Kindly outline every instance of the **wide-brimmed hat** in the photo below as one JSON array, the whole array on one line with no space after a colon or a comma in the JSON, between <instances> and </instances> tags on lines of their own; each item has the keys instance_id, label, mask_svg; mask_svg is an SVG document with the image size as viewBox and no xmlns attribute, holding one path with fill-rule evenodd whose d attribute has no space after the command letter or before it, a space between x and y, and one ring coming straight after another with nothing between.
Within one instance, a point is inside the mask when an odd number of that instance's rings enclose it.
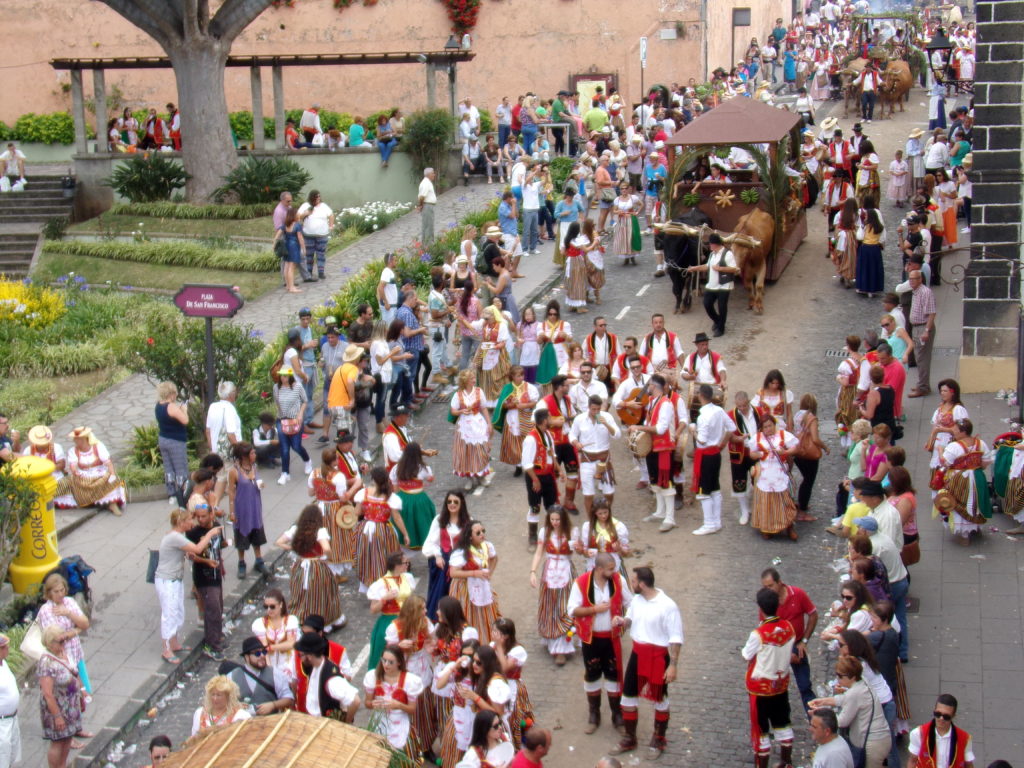
<instances>
[{"instance_id":1,"label":"wide-brimmed hat","mask_svg":"<svg viewBox=\"0 0 1024 768\"><path fill-rule=\"evenodd\" d=\"M337 321L336 317L332 316L328 316L323 319L323 324L329 327L335 325L337 325Z\"/></svg>"},{"instance_id":2,"label":"wide-brimmed hat","mask_svg":"<svg viewBox=\"0 0 1024 768\"><path fill-rule=\"evenodd\" d=\"M485 232L485 237L500 237L504 234L501 229L497 226L490 226Z\"/></svg>"},{"instance_id":3,"label":"wide-brimmed hat","mask_svg":"<svg viewBox=\"0 0 1024 768\"><path fill-rule=\"evenodd\" d=\"M324 655L327 649L327 641L317 633L303 633L294 645L294 650L299 653L310 653L318 655Z\"/></svg>"},{"instance_id":4,"label":"wide-brimmed hat","mask_svg":"<svg viewBox=\"0 0 1024 768\"><path fill-rule=\"evenodd\" d=\"M710 338L708 336L705 332L698 332L695 337L693 341L694 344L705 342L710 342Z\"/></svg>"},{"instance_id":5,"label":"wide-brimmed hat","mask_svg":"<svg viewBox=\"0 0 1024 768\"><path fill-rule=\"evenodd\" d=\"M833 130L838 124L838 119L834 117L828 117L822 121L820 126L822 131L826 131Z\"/></svg>"},{"instance_id":6,"label":"wide-brimmed hat","mask_svg":"<svg viewBox=\"0 0 1024 768\"><path fill-rule=\"evenodd\" d=\"M356 344L349 344L346 348L343 355L343 361L347 363L350 362L354 362L362 358L364 353L363 348Z\"/></svg>"},{"instance_id":7,"label":"wide-brimmed hat","mask_svg":"<svg viewBox=\"0 0 1024 768\"><path fill-rule=\"evenodd\" d=\"M455 262L457 264L465 264L469 262L468 257L463 254L456 257Z\"/></svg>"},{"instance_id":8,"label":"wide-brimmed hat","mask_svg":"<svg viewBox=\"0 0 1024 768\"><path fill-rule=\"evenodd\" d=\"M40 447L48 445L52 442L53 438L52 431L44 425L36 425L28 432L28 441L34 446Z\"/></svg>"},{"instance_id":9,"label":"wide-brimmed hat","mask_svg":"<svg viewBox=\"0 0 1024 768\"><path fill-rule=\"evenodd\" d=\"M661 140L655 141L654 145L654 149L662 149L666 146L665 145L664 141Z\"/></svg>"},{"instance_id":10,"label":"wide-brimmed hat","mask_svg":"<svg viewBox=\"0 0 1024 768\"><path fill-rule=\"evenodd\" d=\"M924 130L920 128L916 128L908 134L908 138L914 139L919 138L924 135Z\"/></svg>"},{"instance_id":11,"label":"wide-brimmed hat","mask_svg":"<svg viewBox=\"0 0 1024 768\"><path fill-rule=\"evenodd\" d=\"M338 527L348 530L354 528L358 521L358 515L356 507L350 504L345 504L338 508L335 513L335 522Z\"/></svg>"},{"instance_id":12,"label":"wide-brimmed hat","mask_svg":"<svg viewBox=\"0 0 1024 768\"><path fill-rule=\"evenodd\" d=\"M97 441L93 434L92 430L88 427L84 426L80 426L72 430L67 436L72 439L87 438L90 445L95 445Z\"/></svg>"},{"instance_id":13,"label":"wide-brimmed hat","mask_svg":"<svg viewBox=\"0 0 1024 768\"><path fill-rule=\"evenodd\" d=\"M634 134L631 139L632 142L637 143L641 143L643 142L643 138L642 136L638 134Z\"/></svg>"},{"instance_id":14,"label":"wide-brimmed hat","mask_svg":"<svg viewBox=\"0 0 1024 768\"><path fill-rule=\"evenodd\" d=\"M240 655L244 656L261 651L265 651L265 647L258 638L254 636L249 636L243 642Z\"/></svg>"}]
</instances>

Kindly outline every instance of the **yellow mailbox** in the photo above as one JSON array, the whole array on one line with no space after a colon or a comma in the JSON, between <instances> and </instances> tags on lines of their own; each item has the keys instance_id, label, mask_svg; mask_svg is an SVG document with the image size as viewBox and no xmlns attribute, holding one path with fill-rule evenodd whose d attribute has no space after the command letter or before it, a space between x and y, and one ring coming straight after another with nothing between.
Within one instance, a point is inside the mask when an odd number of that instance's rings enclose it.
<instances>
[{"instance_id":1,"label":"yellow mailbox","mask_svg":"<svg viewBox=\"0 0 1024 768\"><path fill-rule=\"evenodd\" d=\"M33 456L22 456L12 462L10 471L13 476L25 479L32 483L38 495L30 515L23 523L18 554L9 568L8 575L15 592L23 594L42 582L45 576L59 564L60 558L58 550L53 504L57 483L53 476L55 465L49 459Z\"/></svg>"}]
</instances>

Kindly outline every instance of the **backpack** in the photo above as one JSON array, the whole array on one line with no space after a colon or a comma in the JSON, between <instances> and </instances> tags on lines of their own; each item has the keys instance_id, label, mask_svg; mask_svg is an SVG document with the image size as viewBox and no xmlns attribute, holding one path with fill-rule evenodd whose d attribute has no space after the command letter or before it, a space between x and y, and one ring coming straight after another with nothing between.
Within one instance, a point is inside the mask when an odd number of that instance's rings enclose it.
<instances>
[{"instance_id":1,"label":"backpack","mask_svg":"<svg viewBox=\"0 0 1024 768\"><path fill-rule=\"evenodd\" d=\"M88 565L78 554L62 559L56 568L51 571L47 576L57 573L61 574L68 584L68 596L72 596L82 593L86 601L91 601L91 589L88 583L88 576L95 572L94 568Z\"/></svg>"},{"instance_id":2,"label":"backpack","mask_svg":"<svg viewBox=\"0 0 1024 768\"><path fill-rule=\"evenodd\" d=\"M281 379L279 371L284 365L284 354L282 353L270 367L270 377L274 385L280 385Z\"/></svg>"},{"instance_id":3,"label":"backpack","mask_svg":"<svg viewBox=\"0 0 1024 768\"><path fill-rule=\"evenodd\" d=\"M484 237L478 246L478 250L474 265L476 272L483 274L485 274L490 270L484 255L485 250L490 242L488 238Z\"/></svg>"}]
</instances>

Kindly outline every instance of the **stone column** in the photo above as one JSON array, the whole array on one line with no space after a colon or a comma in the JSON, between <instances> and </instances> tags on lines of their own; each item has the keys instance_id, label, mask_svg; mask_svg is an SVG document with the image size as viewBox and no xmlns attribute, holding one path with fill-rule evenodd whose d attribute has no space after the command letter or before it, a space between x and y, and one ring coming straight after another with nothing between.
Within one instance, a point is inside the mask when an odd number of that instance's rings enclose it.
<instances>
[{"instance_id":1,"label":"stone column","mask_svg":"<svg viewBox=\"0 0 1024 768\"><path fill-rule=\"evenodd\" d=\"M274 107L276 139L275 144L278 149L283 149L286 147L285 140L285 112L282 65L276 64L272 68L272 75Z\"/></svg>"},{"instance_id":2,"label":"stone column","mask_svg":"<svg viewBox=\"0 0 1024 768\"><path fill-rule=\"evenodd\" d=\"M1021 224L1024 184L1021 153L1022 131L1022 85L1024 74L1024 0L979 0L976 5L978 37L975 86L976 122L973 132L972 254L965 272L963 311L963 343L959 380L965 392L984 392L1002 389L1022 389L1018 342L1020 330L1021 249L1022 231Z\"/></svg>"},{"instance_id":3,"label":"stone column","mask_svg":"<svg viewBox=\"0 0 1024 768\"><path fill-rule=\"evenodd\" d=\"M263 111L261 67L253 65L250 69L251 92L253 123L253 142L255 150L263 150L265 146L264 124Z\"/></svg>"},{"instance_id":4,"label":"stone column","mask_svg":"<svg viewBox=\"0 0 1024 768\"><path fill-rule=\"evenodd\" d=\"M105 72L101 69L93 69L93 76L95 112L96 152L107 152L107 111L105 81Z\"/></svg>"},{"instance_id":5,"label":"stone column","mask_svg":"<svg viewBox=\"0 0 1024 768\"><path fill-rule=\"evenodd\" d=\"M458 112L456 107L457 101L457 64L452 60L448 65L449 93L449 108L455 124L453 140L457 144L459 135L458 120Z\"/></svg>"},{"instance_id":6,"label":"stone column","mask_svg":"<svg viewBox=\"0 0 1024 768\"><path fill-rule=\"evenodd\" d=\"M81 70L73 68L70 72L70 80L72 99L72 112L75 134L75 152L84 155L87 151L87 128L86 124Z\"/></svg>"}]
</instances>

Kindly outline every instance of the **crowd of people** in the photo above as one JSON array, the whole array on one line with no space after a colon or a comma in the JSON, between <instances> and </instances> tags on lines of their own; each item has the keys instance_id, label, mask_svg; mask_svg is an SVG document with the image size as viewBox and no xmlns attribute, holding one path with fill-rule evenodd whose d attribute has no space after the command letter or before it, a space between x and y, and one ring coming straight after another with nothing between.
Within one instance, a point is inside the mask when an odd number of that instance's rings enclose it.
<instances>
[{"instance_id":1,"label":"crowd of people","mask_svg":"<svg viewBox=\"0 0 1024 768\"><path fill-rule=\"evenodd\" d=\"M107 136L107 147L110 152L120 152L133 153L140 150L173 151L180 151L182 147L181 118L179 111L174 103L167 103L166 108L166 115L158 113L155 107L150 108L142 121L136 118L130 108L125 107L121 116L112 118L108 121Z\"/></svg>"}]
</instances>

